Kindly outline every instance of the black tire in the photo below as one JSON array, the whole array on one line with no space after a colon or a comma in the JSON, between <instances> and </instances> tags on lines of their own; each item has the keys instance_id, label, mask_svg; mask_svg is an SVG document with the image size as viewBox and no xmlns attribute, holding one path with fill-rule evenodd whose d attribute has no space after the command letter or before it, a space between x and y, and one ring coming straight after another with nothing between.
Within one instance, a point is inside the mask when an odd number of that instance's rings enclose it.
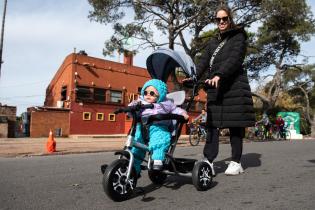
<instances>
[{"instance_id":1,"label":"black tire","mask_svg":"<svg viewBox=\"0 0 315 210\"><path fill-rule=\"evenodd\" d=\"M209 164L205 162L197 162L194 167L192 173L192 181L195 187L198 191L205 191L211 188L213 176L211 168Z\"/></svg>"},{"instance_id":2,"label":"black tire","mask_svg":"<svg viewBox=\"0 0 315 210\"><path fill-rule=\"evenodd\" d=\"M163 184L165 180L167 177L168 176L160 171L152 170L148 170L148 175L150 179L154 184L158 184L159 185Z\"/></svg>"},{"instance_id":3,"label":"black tire","mask_svg":"<svg viewBox=\"0 0 315 210\"><path fill-rule=\"evenodd\" d=\"M197 146L199 144L200 140L200 135L199 135L197 130L193 130L195 131L191 131L189 135L189 141L192 147L193 146Z\"/></svg>"},{"instance_id":4,"label":"black tire","mask_svg":"<svg viewBox=\"0 0 315 210\"><path fill-rule=\"evenodd\" d=\"M125 159L118 159L113 162L107 167L103 176L103 187L104 191L108 196L110 198L114 201L122 201L126 200L130 197L133 192L133 189L135 189L137 182L137 177L135 169L133 168L130 175L130 182L127 182L126 179L128 168L129 161Z\"/></svg>"},{"instance_id":5,"label":"black tire","mask_svg":"<svg viewBox=\"0 0 315 210\"><path fill-rule=\"evenodd\" d=\"M258 135L257 136L258 140L262 141L263 139L264 141L264 135L263 131L259 131Z\"/></svg>"},{"instance_id":6,"label":"black tire","mask_svg":"<svg viewBox=\"0 0 315 210\"><path fill-rule=\"evenodd\" d=\"M287 130L285 133L284 138L285 136L285 140L291 140L291 134L290 130Z\"/></svg>"}]
</instances>

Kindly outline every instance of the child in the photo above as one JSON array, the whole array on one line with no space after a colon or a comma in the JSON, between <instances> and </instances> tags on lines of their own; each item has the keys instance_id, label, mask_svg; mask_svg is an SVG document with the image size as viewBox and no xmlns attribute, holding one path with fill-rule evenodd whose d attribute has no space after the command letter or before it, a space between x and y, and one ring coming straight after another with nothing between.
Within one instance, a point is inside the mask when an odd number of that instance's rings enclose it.
<instances>
[{"instance_id":1,"label":"child","mask_svg":"<svg viewBox=\"0 0 315 210\"><path fill-rule=\"evenodd\" d=\"M178 107L169 100L166 99L167 89L167 85L162 81L157 79L153 79L146 82L142 88L141 95L138 100L133 101L129 105L134 105L140 102L143 104L154 104L154 109L145 109L141 114L142 117L159 114L167 114L169 113L181 115L185 117L185 120L189 118L186 111ZM148 147L152 153L151 157L153 161L153 170L162 170L163 166L163 161L165 158L165 154L169 148L170 144L171 135L168 129L168 124L162 121L160 121L152 124L149 129L149 143ZM141 170L140 167L142 160L145 156L145 152L141 149L133 147L131 150L135 157L134 166L136 170L137 174L139 174ZM143 143L143 139L141 131L141 126L142 125L138 124L136 130L135 141Z\"/></svg>"}]
</instances>

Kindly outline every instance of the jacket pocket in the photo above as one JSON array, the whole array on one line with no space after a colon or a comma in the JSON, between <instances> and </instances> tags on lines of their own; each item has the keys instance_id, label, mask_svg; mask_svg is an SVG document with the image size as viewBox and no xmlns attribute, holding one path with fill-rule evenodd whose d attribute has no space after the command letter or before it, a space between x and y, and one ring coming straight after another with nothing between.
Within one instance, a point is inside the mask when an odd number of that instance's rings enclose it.
<instances>
[{"instance_id":1,"label":"jacket pocket","mask_svg":"<svg viewBox=\"0 0 315 210\"><path fill-rule=\"evenodd\" d=\"M218 97L218 88L212 87L214 88L208 88L207 91L207 101L209 102L213 102L217 101Z\"/></svg>"}]
</instances>

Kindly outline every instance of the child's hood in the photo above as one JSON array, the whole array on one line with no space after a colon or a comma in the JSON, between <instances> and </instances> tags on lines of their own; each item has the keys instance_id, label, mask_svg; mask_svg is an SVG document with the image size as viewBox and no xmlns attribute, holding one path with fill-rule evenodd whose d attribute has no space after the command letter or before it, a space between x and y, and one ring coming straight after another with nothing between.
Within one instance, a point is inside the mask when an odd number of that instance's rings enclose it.
<instances>
[{"instance_id":1,"label":"child's hood","mask_svg":"<svg viewBox=\"0 0 315 210\"><path fill-rule=\"evenodd\" d=\"M152 86L158 91L159 97L157 101L157 102L161 102L165 100L166 99L167 91L167 84L160 80L156 79L152 79L148 81L142 86L141 93L142 97L144 95L144 91L147 87Z\"/></svg>"}]
</instances>

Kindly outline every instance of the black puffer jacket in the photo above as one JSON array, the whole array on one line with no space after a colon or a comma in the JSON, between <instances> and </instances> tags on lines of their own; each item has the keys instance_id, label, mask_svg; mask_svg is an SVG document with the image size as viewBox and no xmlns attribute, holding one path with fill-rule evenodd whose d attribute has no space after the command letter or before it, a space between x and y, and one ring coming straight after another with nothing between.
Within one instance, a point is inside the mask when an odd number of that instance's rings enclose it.
<instances>
[{"instance_id":1,"label":"black puffer jacket","mask_svg":"<svg viewBox=\"0 0 315 210\"><path fill-rule=\"evenodd\" d=\"M207 95L207 122L209 126L221 128L234 127L246 127L253 126L255 122L255 116L253 108L253 103L252 96L246 72L243 68L243 63L246 51L246 42L247 36L243 28L233 28L221 34L216 38L209 41L208 45L200 59L197 69L198 78L201 78L205 73L210 80L216 75L220 76L219 86L217 89L211 88L206 89ZM209 65L210 59L220 42L224 40L226 37L227 41L215 57L211 70L209 70Z\"/></svg>"}]
</instances>

